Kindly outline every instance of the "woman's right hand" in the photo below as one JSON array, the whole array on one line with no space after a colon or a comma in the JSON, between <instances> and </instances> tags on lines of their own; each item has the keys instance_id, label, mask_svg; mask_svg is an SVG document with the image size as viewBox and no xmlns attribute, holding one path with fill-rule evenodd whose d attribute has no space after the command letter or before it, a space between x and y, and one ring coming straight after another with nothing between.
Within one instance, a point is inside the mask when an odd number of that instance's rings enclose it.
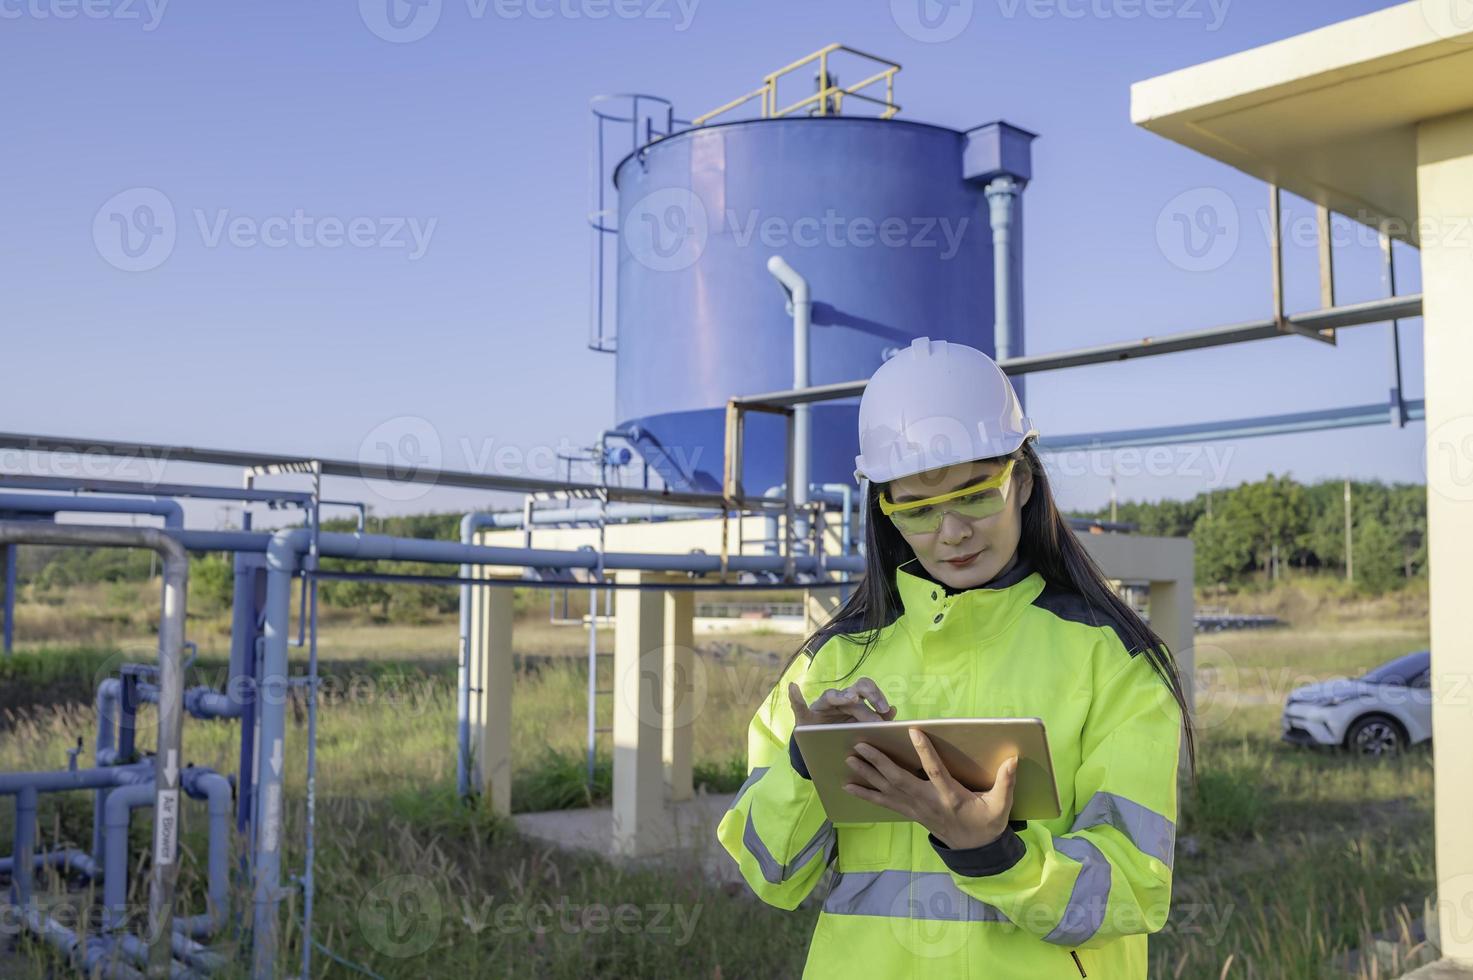
<instances>
[{"instance_id":1,"label":"woman's right hand","mask_svg":"<svg viewBox=\"0 0 1473 980\"><path fill-rule=\"evenodd\" d=\"M796 724L801 725L883 721L893 720L897 709L888 701L873 680L862 676L851 686L841 689L828 689L810 704L806 703L801 690L796 682L790 682L788 690Z\"/></svg>"}]
</instances>

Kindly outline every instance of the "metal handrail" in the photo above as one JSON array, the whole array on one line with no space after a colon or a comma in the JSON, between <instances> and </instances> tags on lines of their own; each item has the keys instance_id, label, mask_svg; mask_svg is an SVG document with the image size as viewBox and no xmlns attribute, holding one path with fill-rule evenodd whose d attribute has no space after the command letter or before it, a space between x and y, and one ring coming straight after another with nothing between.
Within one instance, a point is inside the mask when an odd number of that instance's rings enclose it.
<instances>
[{"instance_id":1,"label":"metal handrail","mask_svg":"<svg viewBox=\"0 0 1473 980\"><path fill-rule=\"evenodd\" d=\"M692 120L692 126L701 126L713 119L738 108L759 97L762 101L761 118L776 118L786 116L817 102L819 115L828 115L831 100L834 114L839 114L845 96L853 96L885 107L879 118L890 119L902 108L894 102L894 79L901 67L898 63L837 43L833 43L764 77L763 86ZM819 65L820 90L804 99L781 109L777 109L777 87L779 78L816 61ZM828 57L840 51L887 66L865 79L848 87L829 84ZM882 81L886 84L884 98L863 94L862 90Z\"/></svg>"}]
</instances>

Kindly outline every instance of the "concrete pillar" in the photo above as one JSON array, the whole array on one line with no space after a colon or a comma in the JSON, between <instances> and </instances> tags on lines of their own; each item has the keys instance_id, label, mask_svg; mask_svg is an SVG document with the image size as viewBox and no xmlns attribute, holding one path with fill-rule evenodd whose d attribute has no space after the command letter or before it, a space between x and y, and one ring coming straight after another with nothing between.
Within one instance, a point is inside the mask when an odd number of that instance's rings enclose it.
<instances>
[{"instance_id":1,"label":"concrete pillar","mask_svg":"<svg viewBox=\"0 0 1473 980\"><path fill-rule=\"evenodd\" d=\"M803 604L805 612L805 635L810 634L830 621L841 605L839 589L824 589L822 590L804 590Z\"/></svg>"},{"instance_id":2,"label":"concrete pillar","mask_svg":"<svg viewBox=\"0 0 1473 980\"><path fill-rule=\"evenodd\" d=\"M694 723L704 699L704 685L698 683L693 634L694 602L695 592L690 589L664 591L663 633L663 708L660 714L662 726L662 756L668 799L678 801L693 798L692 760Z\"/></svg>"},{"instance_id":3,"label":"concrete pillar","mask_svg":"<svg viewBox=\"0 0 1473 980\"><path fill-rule=\"evenodd\" d=\"M617 856L638 857L657 851L661 829L668 816L664 773L662 708L665 691L664 617L666 598L663 590L642 588L616 588L615 615L613 754L613 851ZM647 583L659 581L659 574L626 569L615 574L619 583Z\"/></svg>"},{"instance_id":4,"label":"concrete pillar","mask_svg":"<svg viewBox=\"0 0 1473 980\"><path fill-rule=\"evenodd\" d=\"M494 812L508 816L511 811L511 714L513 679L513 586L484 586L471 589L471 666L470 741L472 757L470 780L488 800ZM477 566L471 569L472 578L488 578L487 569Z\"/></svg>"},{"instance_id":5,"label":"concrete pillar","mask_svg":"<svg viewBox=\"0 0 1473 980\"><path fill-rule=\"evenodd\" d=\"M1443 957L1473 964L1473 838L1468 831L1473 794L1465 748L1473 743L1473 716L1464 681L1473 671L1473 636L1467 629L1465 608L1473 578L1473 459L1473 385L1467 380L1473 354L1473 249L1469 242L1468 216L1473 214L1473 112L1465 112L1418 123L1417 137L1418 195L1423 301L1430 591L1430 623L1435 781L1435 834L1439 921Z\"/></svg>"},{"instance_id":6,"label":"concrete pillar","mask_svg":"<svg viewBox=\"0 0 1473 980\"><path fill-rule=\"evenodd\" d=\"M1194 704L1195 635L1194 631L1193 556L1191 549L1187 549L1176 557L1173 577L1152 578L1149 583L1148 611L1152 628L1169 646L1177 662L1188 704Z\"/></svg>"},{"instance_id":7,"label":"concrete pillar","mask_svg":"<svg viewBox=\"0 0 1473 980\"><path fill-rule=\"evenodd\" d=\"M1194 674L1195 668L1194 597L1194 546L1189 538L1167 538L1127 534L1075 532L1077 538L1113 584L1124 580L1146 580L1149 584L1148 612L1151 627L1167 645L1176 660L1187 702L1196 715ZM1183 750L1179 771L1185 777L1189 771L1188 758Z\"/></svg>"}]
</instances>

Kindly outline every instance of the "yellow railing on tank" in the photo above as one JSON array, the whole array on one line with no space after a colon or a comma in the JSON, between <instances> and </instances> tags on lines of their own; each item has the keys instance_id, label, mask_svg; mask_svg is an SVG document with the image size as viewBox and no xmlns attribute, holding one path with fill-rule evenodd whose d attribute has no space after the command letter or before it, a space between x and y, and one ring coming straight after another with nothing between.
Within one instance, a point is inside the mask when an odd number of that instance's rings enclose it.
<instances>
[{"instance_id":1,"label":"yellow railing on tank","mask_svg":"<svg viewBox=\"0 0 1473 980\"><path fill-rule=\"evenodd\" d=\"M894 102L894 79L901 65L835 42L766 76L761 87L692 120L692 125L700 126L755 99L761 98L761 118L776 118L790 115L816 104L814 115L836 115L841 113L844 98L853 98L883 106L879 118L890 119L902 108ZM820 90L799 101L780 109L777 105L777 87L779 78L817 61ZM885 66L881 70L858 82L848 86L833 85L828 68L830 55L845 53ZM884 83L884 98L865 93L865 89Z\"/></svg>"}]
</instances>

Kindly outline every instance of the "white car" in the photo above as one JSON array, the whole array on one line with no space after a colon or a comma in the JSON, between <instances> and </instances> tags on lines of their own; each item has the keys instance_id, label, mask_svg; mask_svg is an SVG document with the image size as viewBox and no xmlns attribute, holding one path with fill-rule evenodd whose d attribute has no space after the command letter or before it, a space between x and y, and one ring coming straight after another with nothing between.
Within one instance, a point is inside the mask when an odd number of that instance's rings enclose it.
<instances>
[{"instance_id":1,"label":"white car","mask_svg":"<svg viewBox=\"0 0 1473 980\"><path fill-rule=\"evenodd\" d=\"M1391 755L1431 738L1430 651L1422 650L1398 657L1357 678L1339 678L1297 688L1288 695L1282 717L1282 739L1296 744L1344 747L1359 754L1372 756Z\"/></svg>"}]
</instances>

